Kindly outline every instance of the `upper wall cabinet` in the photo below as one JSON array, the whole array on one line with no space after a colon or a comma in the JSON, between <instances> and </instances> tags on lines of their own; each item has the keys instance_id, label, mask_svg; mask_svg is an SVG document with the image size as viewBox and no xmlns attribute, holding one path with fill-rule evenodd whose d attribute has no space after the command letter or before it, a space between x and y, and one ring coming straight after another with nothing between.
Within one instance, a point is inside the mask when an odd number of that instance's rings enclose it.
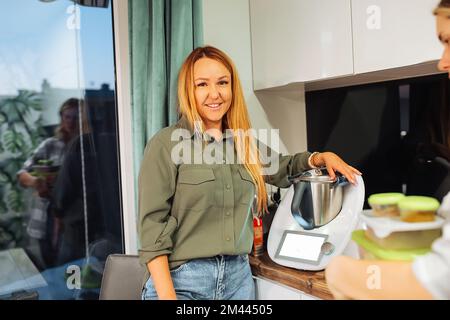
<instances>
[{"instance_id":1,"label":"upper wall cabinet","mask_svg":"<svg viewBox=\"0 0 450 320\"><path fill-rule=\"evenodd\" d=\"M354 49L354 73L362 73L387 69L406 66L433 60L439 59L442 49L437 39L435 29L435 17L431 14L439 1L433 0L352 0L353 45Z\"/></svg>"},{"instance_id":2,"label":"upper wall cabinet","mask_svg":"<svg viewBox=\"0 0 450 320\"><path fill-rule=\"evenodd\" d=\"M280 86L295 82L303 82L353 74L351 6L351 0L250 0L251 35L252 39L253 77L254 90Z\"/></svg>"}]
</instances>

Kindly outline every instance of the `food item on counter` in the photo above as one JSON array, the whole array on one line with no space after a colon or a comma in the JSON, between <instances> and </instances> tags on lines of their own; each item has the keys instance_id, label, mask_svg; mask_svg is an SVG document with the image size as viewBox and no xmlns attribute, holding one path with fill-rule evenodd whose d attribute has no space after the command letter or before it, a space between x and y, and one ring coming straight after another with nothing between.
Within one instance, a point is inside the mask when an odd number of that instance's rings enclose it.
<instances>
[{"instance_id":1,"label":"food item on counter","mask_svg":"<svg viewBox=\"0 0 450 320\"><path fill-rule=\"evenodd\" d=\"M263 223L262 218L255 216L253 217L254 235L253 247L252 252L251 252L254 257L259 256L263 254L264 253L263 232Z\"/></svg>"},{"instance_id":2,"label":"food item on counter","mask_svg":"<svg viewBox=\"0 0 450 320\"><path fill-rule=\"evenodd\" d=\"M435 219L436 212L439 207L440 203L437 199L431 197L419 196L408 196L400 200L398 204L400 211L400 220L407 222L417 222L434 221Z\"/></svg>"},{"instance_id":3,"label":"food item on counter","mask_svg":"<svg viewBox=\"0 0 450 320\"><path fill-rule=\"evenodd\" d=\"M398 202L405 197L403 193L377 193L379 194L374 194L369 197L368 200L369 205L371 206L373 215L381 217L399 217L400 213L398 206Z\"/></svg>"}]
</instances>

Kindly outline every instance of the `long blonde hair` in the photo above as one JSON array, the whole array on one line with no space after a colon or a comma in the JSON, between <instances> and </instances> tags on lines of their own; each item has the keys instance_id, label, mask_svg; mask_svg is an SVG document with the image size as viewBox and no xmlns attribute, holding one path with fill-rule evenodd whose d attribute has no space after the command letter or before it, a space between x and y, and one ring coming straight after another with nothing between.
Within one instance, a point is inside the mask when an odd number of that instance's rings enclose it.
<instances>
[{"instance_id":1,"label":"long blonde hair","mask_svg":"<svg viewBox=\"0 0 450 320\"><path fill-rule=\"evenodd\" d=\"M236 68L233 62L225 53L218 49L210 46L199 47L192 51L186 59L181 67L178 79L178 88L179 112L186 117L194 130L199 130L202 134L205 130L204 125L196 106L194 80L194 66L195 62L202 58L206 57L217 61L223 64L230 73L231 77L232 95L232 99L230 107L222 119L223 129L231 129L234 134L234 143L239 159L251 176L256 187L257 197L256 211L260 214L267 212L267 192L265 186L265 182L262 173L262 166L257 146L253 138L248 135L240 135L239 132L247 132L251 129L251 125L241 85ZM194 125L198 123L203 125L199 128Z\"/></svg>"}]
</instances>

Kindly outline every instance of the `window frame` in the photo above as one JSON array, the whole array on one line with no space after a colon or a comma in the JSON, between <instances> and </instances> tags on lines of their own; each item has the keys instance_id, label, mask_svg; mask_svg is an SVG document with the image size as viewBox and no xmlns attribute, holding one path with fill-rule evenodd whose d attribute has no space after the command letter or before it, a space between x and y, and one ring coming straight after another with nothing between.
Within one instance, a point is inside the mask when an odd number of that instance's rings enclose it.
<instances>
[{"instance_id":1,"label":"window frame","mask_svg":"<svg viewBox=\"0 0 450 320\"><path fill-rule=\"evenodd\" d=\"M133 140L131 99L130 76L129 41L128 12L128 1L116 1L112 0L113 18L114 46L114 51L116 75L117 111L119 148L120 177L122 212L122 225L124 241L124 249L126 254L137 254L137 249L138 245L135 197L134 172L133 155Z\"/></svg>"}]
</instances>

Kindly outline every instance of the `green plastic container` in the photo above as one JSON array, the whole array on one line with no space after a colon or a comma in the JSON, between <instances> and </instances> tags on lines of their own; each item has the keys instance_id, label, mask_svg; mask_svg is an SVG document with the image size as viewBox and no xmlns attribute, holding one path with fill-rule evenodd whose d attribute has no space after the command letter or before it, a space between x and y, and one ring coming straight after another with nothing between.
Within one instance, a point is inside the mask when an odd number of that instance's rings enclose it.
<instances>
[{"instance_id":1,"label":"green plastic container","mask_svg":"<svg viewBox=\"0 0 450 320\"><path fill-rule=\"evenodd\" d=\"M419 222L434 221L436 212L440 205L439 201L435 198L422 196L407 196L402 199L398 202L398 206L400 210L400 217L402 221L409 222Z\"/></svg>"},{"instance_id":2,"label":"green plastic container","mask_svg":"<svg viewBox=\"0 0 450 320\"><path fill-rule=\"evenodd\" d=\"M395 217L400 215L399 207L397 206L398 202L405 198L405 195L401 193L380 193L371 195L368 199L368 202L372 209L373 216L388 217Z\"/></svg>"},{"instance_id":3,"label":"green plastic container","mask_svg":"<svg viewBox=\"0 0 450 320\"><path fill-rule=\"evenodd\" d=\"M373 204L378 205L387 205L396 204L402 199L406 196L405 195L401 193L377 193L379 194L374 194L370 196L369 195L368 201L371 206Z\"/></svg>"},{"instance_id":4,"label":"green plastic container","mask_svg":"<svg viewBox=\"0 0 450 320\"><path fill-rule=\"evenodd\" d=\"M439 207L440 204L438 200L434 198L430 197L422 196L407 196L405 197L399 201L398 205L401 210L410 210L431 211L436 211Z\"/></svg>"},{"instance_id":5,"label":"green plastic container","mask_svg":"<svg viewBox=\"0 0 450 320\"><path fill-rule=\"evenodd\" d=\"M378 260L401 261L411 261L418 257L427 253L432 249L428 248L408 249L397 250L391 249L386 249L378 245L367 238L364 230L355 230L352 234L352 240L358 244L362 258L366 260Z\"/></svg>"}]
</instances>

